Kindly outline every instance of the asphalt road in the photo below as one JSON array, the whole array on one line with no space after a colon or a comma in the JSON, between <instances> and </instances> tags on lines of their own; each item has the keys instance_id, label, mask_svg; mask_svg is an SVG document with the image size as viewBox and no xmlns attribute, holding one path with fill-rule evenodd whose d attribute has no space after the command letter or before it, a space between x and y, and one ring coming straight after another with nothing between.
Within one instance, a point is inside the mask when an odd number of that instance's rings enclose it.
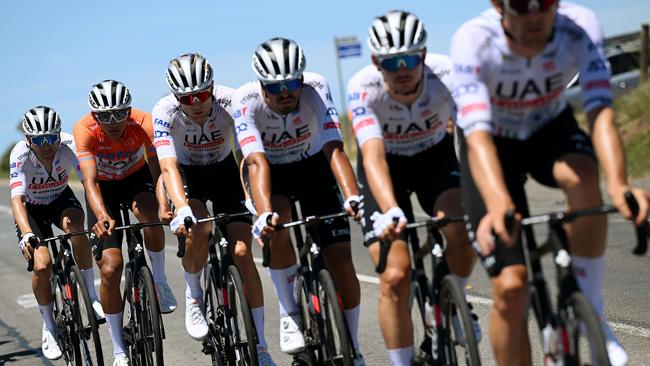
<instances>
[{"instance_id":1,"label":"asphalt road","mask_svg":"<svg viewBox=\"0 0 650 366\"><path fill-rule=\"evenodd\" d=\"M650 365L650 257L636 257L631 254L634 239L631 226L618 217L611 215L607 255L607 270L604 292L607 315L615 332L626 348L630 357L630 365ZM9 198L8 186L4 184L0 190L0 238L5 244L0 247L0 345L0 364L23 365L64 364L61 360L50 363L42 358L40 351L41 321L31 290L29 273L25 271L25 262L17 249ZM167 337L164 343L165 361L171 365L210 365L209 357L201 353L201 344L192 340L185 332L184 323L183 299L184 283L181 266L175 255L176 240L167 231L166 265L169 282L179 302L179 308L173 314L163 315ZM358 225L352 224L354 262L361 282L362 300L360 335L361 347L368 365L388 365L389 361L383 343L377 320L378 281L366 251L361 244L361 236ZM261 274L266 302L266 336L272 356L278 365L290 365L291 359L279 351L278 335L279 323L278 309L269 275L257 260ZM475 269L468 286L468 293L481 322L483 333L487 335L487 316L491 302L490 297L490 285L481 267ZM539 213L563 207L563 200L561 195L532 184L528 187L531 197L532 212ZM481 344L481 355L485 365L494 364L488 340L485 336ZM112 351L106 325L101 326L104 353L110 357ZM534 332L531 341L536 364L541 364L539 342ZM552 287L552 268L548 267L546 271ZM253 251L256 259L262 255L257 246ZM107 356L106 361L109 366L113 359ZM76 188L79 199L83 197Z\"/></svg>"}]
</instances>

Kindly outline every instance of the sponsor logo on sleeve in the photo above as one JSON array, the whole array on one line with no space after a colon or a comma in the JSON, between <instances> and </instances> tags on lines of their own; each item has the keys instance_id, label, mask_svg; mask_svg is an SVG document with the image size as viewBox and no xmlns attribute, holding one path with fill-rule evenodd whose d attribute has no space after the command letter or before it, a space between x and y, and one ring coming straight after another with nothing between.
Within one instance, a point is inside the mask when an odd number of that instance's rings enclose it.
<instances>
[{"instance_id":1,"label":"sponsor logo on sleeve","mask_svg":"<svg viewBox=\"0 0 650 366\"><path fill-rule=\"evenodd\" d=\"M340 129L340 123L335 122L331 121L333 122L328 122L324 124L324 129Z\"/></svg>"},{"instance_id":2,"label":"sponsor logo on sleeve","mask_svg":"<svg viewBox=\"0 0 650 366\"><path fill-rule=\"evenodd\" d=\"M366 114L366 108L364 107L357 107L352 110L352 112L354 117L356 117L361 116Z\"/></svg>"},{"instance_id":3,"label":"sponsor logo on sleeve","mask_svg":"<svg viewBox=\"0 0 650 366\"><path fill-rule=\"evenodd\" d=\"M255 136L249 136L240 141L240 146L244 146L250 143L256 142L257 140Z\"/></svg>"},{"instance_id":4,"label":"sponsor logo on sleeve","mask_svg":"<svg viewBox=\"0 0 650 366\"><path fill-rule=\"evenodd\" d=\"M15 182L11 184L10 187L12 189L19 187L23 185L22 182Z\"/></svg>"},{"instance_id":5,"label":"sponsor logo on sleeve","mask_svg":"<svg viewBox=\"0 0 650 366\"><path fill-rule=\"evenodd\" d=\"M355 133L362 128L371 125L373 125L375 122L373 118L366 118L354 124L353 129L353 130Z\"/></svg>"},{"instance_id":6,"label":"sponsor logo on sleeve","mask_svg":"<svg viewBox=\"0 0 650 366\"><path fill-rule=\"evenodd\" d=\"M171 128L171 124L168 122L157 118L154 120L154 124L157 125L162 126L167 128Z\"/></svg>"},{"instance_id":7,"label":"sponsor logo on sleeve","mask_svg":"<svg viewBox=\"0 0 650 366\"><path fill-rule=\"evenodd\" d=\"M334 116L338 114L336 109L332 107L331 107L327 109L326 115L330 116Z\"/></svg>"},{"instance_id":8,"label":"sponsor logo on sleeve","mask_svg":"<svg viewBox=\"0 0 650 366\"><path fill-rule=\"evenodd\" d=\"M155 132L154 130L154 138L160 138L167 137L171 134L167 131L160 131L156 130Z\"/></svg>"},{"instance_id":9,"label":"sponsor logo on sleeve","mask_svg":"<svg viewBox=\"0 0 650 366\"><path fill-rule=\"evenodd\" d=\"M170 141L168 140L159 140L154 143L154 145L156 148L162 146L166 146L170 145Z\"/></svg>"}]
</instances>

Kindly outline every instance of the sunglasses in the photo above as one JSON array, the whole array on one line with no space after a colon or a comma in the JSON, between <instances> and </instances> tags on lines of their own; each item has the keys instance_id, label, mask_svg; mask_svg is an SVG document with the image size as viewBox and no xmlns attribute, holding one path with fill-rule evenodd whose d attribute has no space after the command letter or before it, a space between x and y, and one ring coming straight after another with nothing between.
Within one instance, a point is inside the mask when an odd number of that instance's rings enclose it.
<instances>
[{"instance_id":1,"label":"sunglasses","mask_svg":"<svg viewBox=\"0 0 650 366\"><path fill-rule=\"evenodd\" d=\"M380 64L381 68L387 71L392 72L398 71L402 67L408 70L412 70L419 66L423 60L420 54L414 54L410 55L406 54L407 55L399 55L387 58L380 59Z\"/></svg>"},{"instance_id":2,"label":"sunglasses","mask_svg":"<svg viewBox=\"0 0 650 366\"><path fill-rule=\"evenodd\" d=\"M107 112L98 112L94 113L96 119L101 123L105 124L109 124L118 123L124 120L128 117L130 112L130 108L125 108L127 109L123 109Z\"/></svg>"},{"instance_id":3,"label":"sunglasses","mask_svg":"<svg viewBox=\"0 0 650 366\"><path fill-rule=\"evenodd\" d=\"M533 12L545 12L549 10L557 4L557 0L504 0L503 3L506 10L510 13L516 15L524 15L529 14Z\"/></svg>"},{"instance_id":4,"label":"sunglasses","mask_svg":"<svg viewBox=\"0 0 650 366\"><path fill-rule=\"evenodd\" d=\"M187 105L192 105L205 102L205 101L209 100L213 92L210 89L191 94L178 96L177 97L178 101L182 104Z\"/></svg>"},{"instance_id":5,"label":"sunglasses","mask_svg":"<svg viewBox=\"0 0 650 366\"><path fill-rule=\"evenodd\" d=\"M44 135L30 136L28 137L31 144L40 147L44 146L46 143L50 145L52 145L56 144L59 140L59 134L54 133L56 134L48 134Z\"/></svg>"},{"instance_id":6,"label":"sunglasses","mask_svg":"<svg viewBox=\"0 0 650 366\"><path fill-rule=\"evenodd\" d=\"M291 93L297 90L302 87L303 83L301 79L294 79L290 80L281 82L262 84L265 90L270 94L275 95L279 95L285 91Z\"/></svg>"}]
</instances>

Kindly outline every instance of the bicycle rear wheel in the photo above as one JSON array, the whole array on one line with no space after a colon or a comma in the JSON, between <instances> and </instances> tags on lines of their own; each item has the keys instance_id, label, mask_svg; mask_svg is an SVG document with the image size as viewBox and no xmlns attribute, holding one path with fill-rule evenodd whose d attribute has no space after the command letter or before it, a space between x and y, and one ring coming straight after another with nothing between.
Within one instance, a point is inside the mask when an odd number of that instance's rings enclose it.
<instances>
[{"instance_id":1,"label":"bicycle rear wheel","mask_svg":"<svg viewBox=\"0 0 650 366\"><path fill-rule=\"evenodd\" d=\"M322 363L328 365L338 365L353 366L353 352L351 343L348 334L349 334L347 324L343 315L342 306L336 291L333 279L328 271L324 269L318 273L318 286L317 290L321 316L323 320L323 327L320 340L323 358Z\"/></svg>"},{"instance_id":2,"label":"bicycle rear wheel","mask_svg":"<svg viewBox=\"0 0 650 366\"><path fill-rule=\"evenodd\" d=\"M234 355L231 365L258 365L257 344L257 337L251 313L245 293L243 283L240 272L234 264L227 267L226 276L227 302L227 314L228 334Z\"/></svg>"},{"instance_id":3,"label":"bicycle rear wheel","mask_svg":"<svg viewBox=\"0 0 650 366\"><path fill-rule=\"evenodd\" d=\"M469 309L463 292L458 282L450 276L446 276L442 279L439 302L443 317L443 323L444 327L447 331L447 342L444 342L444 349L438 350L445 353L445 359L453 365L481 365L479 354L478 344L474 330L472 315Z\"/></svg>"},{"instance_id":4,"label":"bicycle rear wheel","mask_svg":"<svg viewBox=\"0 0 650 366\"><path fill-rule=\"evenodd\" d=\"M104 365L103 355L96 317L84 278L83 278L79 269L77 266L72 266L69 275L69 280L72 287L73 301L75 305L74 314L76 326L76 331L79 341L80 358L78 364L89 365Z\"/></svg>"},{"instance_id":5,"label":"bicycle rear wheel","mask_svg":"<svg viewBox=\"0 0 650 366\"><path fill-rule=\"evenodd\" d=\"M602 365L610 365L606 345L605 336L601 327L599 319L589 301L583 293L579 292L572 293L567 301L567 306L560 310L560 320L562 324L561 339L565 355L565 361L567 365L589 365L593 364Z\"/></svg>"},{"instance_id":6,"label":"bicycle rear wheel","mask_svg":"<svg viewBox=\"0 0 650 366\"><path fill-rule=\"evenodd\" d=\"M58 335L58 344L61 350L63 359L67 365L81 365L81 359L77 335L75 333L75 326L73 316L73 310L71 306L72 299L77 298L71 285L59 283L60 277L52 276L52 289L54 301L53 312Z\"/></svg>"},{"instance_id":7,"label":"bicycle rear wheel","mask_svg":"<svg viewBox=\"0 0 650 366\"><path fill-rule=\"evenodd\" d=\"M152 276L148 267L141 267L138 276L137 286L139 293L142 312L141 323L138 331L142 342L139 348L142 352L141 359L144 365L164 365L161 325L161 318Z\"/></svg>"}]
</instances>

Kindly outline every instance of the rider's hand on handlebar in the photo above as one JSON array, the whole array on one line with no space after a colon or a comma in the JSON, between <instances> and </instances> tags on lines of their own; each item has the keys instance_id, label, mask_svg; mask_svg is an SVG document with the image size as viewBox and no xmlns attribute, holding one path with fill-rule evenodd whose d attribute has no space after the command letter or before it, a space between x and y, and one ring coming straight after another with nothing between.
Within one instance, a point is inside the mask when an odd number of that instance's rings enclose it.
<instances>
[{"instance_id":1,"label":"rider's hand on handlebar","mask_svg":"<svg viewBox=\"0 0 650 366\"><path fill-rule=\"evenodd\" d=\"M112 235L116 222L110 216L106 215L104 216L98 217L96 224L93 226L92 230L97 237L105 239Z\"/></svg>"},{"instance_id":2,"label":"rider's hand on handlebar","mask_svg":"<svg viewBox=\"0 0 650 366\"><path fill-rule=\"evenodd\" d=\"M177 236L187 236L193 230L185 227L184 221L186 217L190 217L195 224L198 222L192 211L189 205L181 207L176 210L176 215L170 223L170 228L173 234Z\"/></svg>"},{"instance_id":3,"label":"rider's hand on handlebar","mask_svg":"<svg viewBox=\"0 0 650 366\"><path fill-rule=\"evenodd\" d=\"M403 211L398 207L394 207L375 218L373 224L373 232L381 239L391 238L391 240L395 240L398 236L405 228L407 221ZM398 224L394 224L396 220Z\"/></svg>"},{"instance_id":4,"label":"rider's hand on handlebar","mask_svg":"<svg viewBox=\"0 0 650 366\"><path fill-rule=\"evenodd\" d=\"M269 238L275 230L274 226L278 224L279 219L279 215L274 212L266 212L259 216L253 225L251 231L255 239L257 239L260 246L264 247L264 237ZM269 218L271 224L269 226Z\"/></svg>"},{"instance_id":5,"label":"rider's hand on handlebar","mask_svg":"<svg viewBox=\"0 0 650 366\"><path fill-rule=\"evenodd\" d=\"M498 209L487 213L481 220L476 231L476 239L479 244L483 256L488 256L494 251L495 245L495 239L499 239L505 246L513 246L517 239L521 220L521 216L518 212L514 215L512 224L509 230L506 224L506 217L509 213L514 212L514 207L505 205Z\"/></svg>"},{"instance_id":6,"label":"rider's hand on handlebar","mask_svg":"<svg viewBox=\"0 0 650 366\"><path fill-rule=\"evenodd\" d=\"M353 218L355 221L359 221L363 212L360 206L360 204L362 197L358 195L350 195L345 201L343 205L345 209L349 216Z\"/></svg>"},{"instance_id":7,"label":"rider's hand on handlebar","mask_svg":"<svg viewBox=\"0 0 650 366\"><path fill-rule=\"evenodd\" d=\"M19 247L23 255L28 262L33 258L34 249L30 243L30 239L39 242L41 241L39 239L34 233L30 232L22 235L19 243Z\"/></svg>"},{"instance_id":8,"label":"rider's hand on handlebar","mask_svg":"<svg viewBox=\"0 0 650 366\"><path fill-rule=\"evenodd\" d=\"M632 188L628 186L620 186L618 187L614 187L609 190L612 202L624 217L629 220L634 221L635 225L638 226L644 223L648 218L650 206L650 201L648 193L644 189ZM639 213L636 217L632 217L632 213L625 199L624 194L628 191L632 192L637 202L639 209Z\"/></svg>"}]
</instances>

